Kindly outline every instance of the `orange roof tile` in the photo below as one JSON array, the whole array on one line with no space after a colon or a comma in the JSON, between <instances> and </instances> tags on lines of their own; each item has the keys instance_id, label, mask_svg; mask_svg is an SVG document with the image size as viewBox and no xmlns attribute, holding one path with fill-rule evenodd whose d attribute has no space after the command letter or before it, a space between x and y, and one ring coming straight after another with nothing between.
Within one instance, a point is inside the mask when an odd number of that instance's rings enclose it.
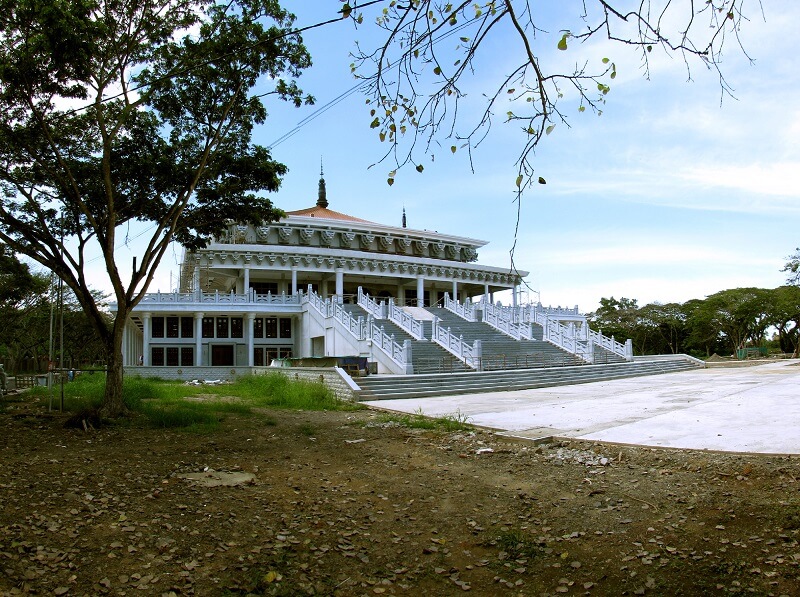
<instances>
[{"instance_id":1,"label":"orange roof tile","mask_svg":"<svg viewBox=\"0 0 800 597\"><path fill-rule=\"evenodd\" d=\"M371 224L375 224L375 223L345 214L317 205L304 209L285 212L289 216L295 216L314 217L328 219L357 222Z\"/></svg>"}]
</instances>

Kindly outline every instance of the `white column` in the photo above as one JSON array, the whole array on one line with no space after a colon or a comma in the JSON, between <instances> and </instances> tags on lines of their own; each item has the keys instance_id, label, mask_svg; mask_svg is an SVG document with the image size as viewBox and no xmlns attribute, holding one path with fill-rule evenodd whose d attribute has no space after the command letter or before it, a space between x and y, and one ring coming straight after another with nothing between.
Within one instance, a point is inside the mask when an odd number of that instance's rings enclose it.
<instances>
[{"instance_id":1,"label":"white column","mask_svg":"<svg viewBox=\"0 0 800 597\"><path fill-rule=\"evenodd\" d=\"M204 315L202 312L194 313L195 321L195 366L199 367L202 366L202 322Z\"/></svg>"},{"instance_id":2,"label":"white column","mask_svg":"<svg viewBox=\"0 0 800 597\"><path fill-rule=\"evenodd\" d=\"M453 301L458 302L459 299L458 294L458 284L457 280L454 279L452 282L452 297Z\"/></svg>"},{"instance_id":3,"label":"white column","mask_svg":"<svg viewBox=\"0 0 800 597\"><path fill-rule=\"evenodd\" d=\"M421 276L417 276L417 306L421 307L425 307L424 300L424 278Z\"/></svg>"},{"instance_id":4,"label":"white column","mask_svg":"<svg viewBox=\"0 0 800 597\"><path fill-rule=\"evenodd\" d=\"M401 306L405 306L405 291L404 287L402 283L398 282L397 289L397 303Z\"/></svg>"},{"instance_id":5,"label":"white column","mask_svg":"<svg viewBox=\"0 0 800 597\"><path fill-rule=\"evenodd\" d=\"M196 292L200 290L200 266L196 265L194 268L193 282L193 286L192 291Z\"/></svg>"},{"instance_id":6,"label":"white column","mask_svg":"<svg viewBox=\"0 0 800 597\"><path fill-rule=\"evenodd\" d=\"M243 269L243 293L249 296L250 280L250 265L245 265Z\"/></svg>"},{"instance_id":7,"label":"white column","mask_svg":"<svg viewBox=\"0 0 800 597\"><path fill-rule=\"evenodd\" d=\"M490 302L489 289L489 284L487 283L488 284L484 284L484 301L486 302Z\"/></svg>"},{"instance_id":8,"label":"white column","mask_svg":"<svg viewBox=\"0 0 800 597\"><path fill-rule=\"evenodd\" d=\"M291 271L291 294L293 295L297 294L297 268L292 266Z\"/></svg>"},{"instance_id":9,"label":"white column","mask_svg":"<svg viewBox=\"0 0 800 597\"><path fill-rule=\"evenodd\" d=\"M248 367L254 367L254 325L255 313L251 312L246 314L247 328L247 344L248 358L247 356Z\"/></svg>"},{"instance_id":10,"label":"white column","mask_svg":"<svg viewBox=\"0 0 800 597\"><path fill-rule=\"evenodd\" d=\"M335 294L340 301L343 297L344 292L343 283L344 272L343 268L335 268Z\"/></svg>"},{"instance_id":11,"label":"white column","mask_svg":"<svg viewBox=\"0 0 800 597\"><path fill-rule=\"evenodd\" d=\"M515 284L512 289L512 306L515 310L517 306L517 303L518 285Z\"/></svg>"},{"instance_id":12,"label":"white column","mask_svg":"<svg viewBox=\"0 0 800 597\"><path fill-rule=\"evenodd\" d=\"M123 360L123 366L131 365L136 356L130 354L129 339L129 333L127 320L122 333Z\"/></svg>"},{"instance_id":13,"label":"white column","mask_svg":"<svg viewBox=\"0 0 800 597\"><path fill-rule=\"evenodd\" d=\"M150 366L151 362L150 348L151 332L151 313L142 313L143 325L143 350L142 354L144 366Z\"/></svg>"}]
</instances>

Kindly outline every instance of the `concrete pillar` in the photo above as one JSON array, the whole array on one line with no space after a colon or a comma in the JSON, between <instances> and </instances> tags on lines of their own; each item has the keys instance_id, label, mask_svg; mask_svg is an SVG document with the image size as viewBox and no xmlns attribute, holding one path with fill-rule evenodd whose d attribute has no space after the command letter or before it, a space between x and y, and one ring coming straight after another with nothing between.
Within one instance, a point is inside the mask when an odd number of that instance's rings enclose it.
<instances>
[{"instance_id":1,"label":"concrete pillar","mask_svg":"<svg viewBox=\"0 0 800 597\"><path fill-rule=\"evenodd\" d=\"M193 279L193 286L192 290L196 292L201 290L200 285L200 266L196 265L194 268Z\"/></svg>"},{"instance_id":2,"label":"concrete pillar","mask_svg":"<svg viewBox=\"0 0 800 597\"><path fill-rule=\"evenodd\" d=\"M243 293L249 295L250 285L250 265L245 265L243 269Z\"/></svg>"},{"instance_id":3,"label":"concrete pillar","mask_svg":"<svg viewBox=\"0 0 800 597\"><path fill-rule=\"evenodd\" d=\"M397 302L400 307L405 306L405 289L402 283L398 282L397 289Z\"/></svg>"},{"instance_id":4,"label":"concrete pillar","mask_svg":"<svg viewBox=\"0 0 800 597\"><path fill-rule=\"evenodd\" d=\"M205 314L201 312L194 313L195 321L195 366L199 367L202 366L202 321Z\"/></svg>"},{"instance_id":5,"label":"concrete pillar","mask_svg":"<svg viewBox=\"0 0 800 597\"><path fill-rule=\"evenodd\" d=\"M488 284L484 284L484 301L486 302L490 302L489 284L487 283Z\"/></svg>"},{"instance_id":6,"label":"concrete pillar","mask_svg":"<svg viewBox=\"0 0 800 597\"><path fill-rule=\"evenodd\" d=\"M516 310L517 304L518 285L515 284L513 288L512 289L512 307Z\"/></svg>"},{"instance_id":7,"label":"concrete pillar","mask_svg":"<svg viewBox=\"0 0 800 597\"><path fill-rule=\"evenodd\" d=\"M292 266L291 271L291 294L293 295L297 294L297 268Z\"/></svg>"},{"instance_id":8,"label":"concrete pillar","mask_svg":"<svg viewBox=\"0 0 800 597\"><path fill-rule=\"evenodd\" d=\"M142 360L144 366L150 366L151 362L150 346L151 334L151 313L142 313L143 327L143 339Z\"/></svg>"},{"instance_id":9,"label":"concrete pillar","mask_svg":"<svg viewBox=\"0 0 800 597\"><path fill-rule=\"evenodd\" d=\"M248 367L254 367L254 326L255 312L250 312L246 314L247 330L246 332L247 336L247 349L248 355L247 359Z\"/></svg>"},{"instance_id":10,"label":"concrete pillar","mask_svg":"<svg viewBox=\"0 0 800 597\"><path fill-rule=\"evenodd\" d=\"M452 282L452 298L454 302L458 302L459 301L458 292L458 284L457 280L454 279Z\"/></svg>"},{"instance_id":11,"label":"concrete pillar","mask_svg":"<svg viewBox=\"0 0 800 597\"><path fill-rule=\"evenodd\" d=\"M423 276L417 276L417 306L421 307L425 307L424 298L424 280Z\"/></svg>"},{"instance_id":12,"label":"concrete pillar","mask_svg":"<svg viewBox=\"0 0 800 597\"><path fill-rule=\"evenodd\" d=\"M335 268L335 294L340 301L343 297L344 291L344 272L343 268Z\"/></svg>"}]
</instances>

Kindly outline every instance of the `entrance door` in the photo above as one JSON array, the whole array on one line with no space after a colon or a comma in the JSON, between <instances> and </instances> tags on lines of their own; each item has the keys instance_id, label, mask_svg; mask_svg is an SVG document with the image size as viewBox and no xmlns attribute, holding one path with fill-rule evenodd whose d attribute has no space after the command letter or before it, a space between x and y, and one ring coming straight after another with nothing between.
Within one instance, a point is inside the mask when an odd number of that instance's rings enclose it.
<instances>
[{"instance_id":1,"label":"entrance door","mask_svg":"<svg viewBox=\"0 0 800 597\"><path fill-rule=\"evenodd\" d=\"M211 345L211 366L234 366L234 345Z\"/></svg>"}]
</instances>

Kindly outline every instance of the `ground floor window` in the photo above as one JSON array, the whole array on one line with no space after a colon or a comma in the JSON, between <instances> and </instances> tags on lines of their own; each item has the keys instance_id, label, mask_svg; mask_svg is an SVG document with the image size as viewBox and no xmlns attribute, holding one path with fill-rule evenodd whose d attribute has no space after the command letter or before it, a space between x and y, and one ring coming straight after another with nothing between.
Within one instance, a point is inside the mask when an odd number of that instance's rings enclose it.
<instances>
[{"instance_id":1,"label":"ground floor window","mask_svg":"<svg viewBox=\"0 0 800 597\"><path fill-rule=\"evenodd\" d=\"M254 347L254 358L253 360L254 366L269 366L274 359L283 358L292 358L292 347L284 346L267 346L265 347Z\"/></svg>"},{"instance_id":2,"label":"ground floor window","mask_svg":"<svg viewBox=\"0 0 800 597\"><path fill-rule=\"evenodd\" d=\"M194 347L190 346L151 346L151 366L169 366L173 367L182 366L194 366Z\"/></svg>"}]
</instances>

